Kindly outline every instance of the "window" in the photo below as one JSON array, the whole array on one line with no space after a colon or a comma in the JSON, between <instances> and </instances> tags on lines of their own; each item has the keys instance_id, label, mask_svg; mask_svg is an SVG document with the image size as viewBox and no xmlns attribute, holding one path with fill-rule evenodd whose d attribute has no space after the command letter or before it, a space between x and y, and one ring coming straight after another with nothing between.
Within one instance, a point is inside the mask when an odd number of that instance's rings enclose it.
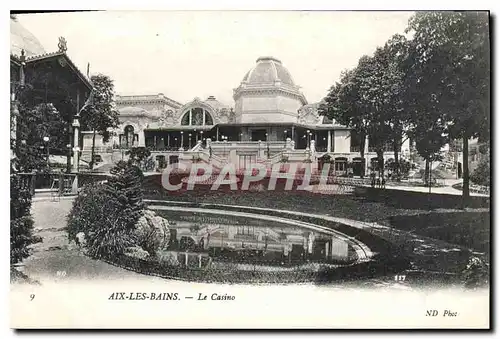
<instances>
[{"instance_id":1,"label":"window","mask_svg":"<svg viewBox=\"0 0 500 339\"><path fill-rule=\"evenodd\" d=\"M123 147L129 148L134 146L138 144L138 138L139 138L138 134L136 134L135 135L133 126L129 125L124 128L124 133L119 135L120 145Z\"/></svg>"},{"instance_id":2,"label":"window","mask_svg":"<svg viewBox=\"0 0 500 339\"><path fill-rule=\"evenodd\" d=\"M213 119L208 111L200 107L196 107L189 110L184 114L181 120L181 125L186 126L194 126L213 125Z\"/></svg>"},{"instance_id":3,"label":"window","mask_svg":"<svg viewBox=\"0 0 500 339\"><path fill-rule=\"evenodd\" d=\"M347 159L345 158L335 158L335 171L346 171L347 169Z\"/></svg>"}]
</instances>

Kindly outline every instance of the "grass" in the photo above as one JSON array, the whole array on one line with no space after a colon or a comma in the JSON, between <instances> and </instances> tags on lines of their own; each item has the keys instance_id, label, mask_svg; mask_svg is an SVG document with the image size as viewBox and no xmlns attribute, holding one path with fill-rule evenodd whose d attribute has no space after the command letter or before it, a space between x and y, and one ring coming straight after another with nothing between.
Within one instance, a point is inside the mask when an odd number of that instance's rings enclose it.
<instances>
[{"instance_id":1,"label":"grass","mask_svg":"<svg viewBox=\"0 0 500 339\"><path fill-rule=\"evenodd\" d=\"M205 192L189 191L186 192L170 194L146 193L146 198L199 203L237 205L274 209L298 211L306 213L311 213L334 216L369 222L375 222L386 225L390 225L388 217L395 215L411 215L423 212L423 210L403 209L385 205L379 202L370 202L363 199L347 195L328 195L316 194L304 191L296 191L282 192L270 191L250 192L232 191L225 192L213 191Z\"/></svg>"}]
</instances>

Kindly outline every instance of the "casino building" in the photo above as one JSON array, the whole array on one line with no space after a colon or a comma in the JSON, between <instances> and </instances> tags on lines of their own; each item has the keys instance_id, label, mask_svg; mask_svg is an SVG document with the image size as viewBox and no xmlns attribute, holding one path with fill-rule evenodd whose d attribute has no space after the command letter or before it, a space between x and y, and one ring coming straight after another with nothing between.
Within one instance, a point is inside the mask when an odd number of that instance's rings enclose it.
<instances>
[{"instance_id":1,"label":"casino building","mask_svg":"<svg viewBox=\"0 0 500 339\"><path fill-rule=\"evenodd\" d=\"M120 125L114 132L114 137L106 144L96 140L96 152L105 163L112 163L123 157L124 150L134 147L149 147L158 170L175 162L210 161L221 166L229 162L242 169L252 163L259 162L268 165L281 162L309 162L315 164L327 153L335 162L334 168L339 175L347 174L349 167L354 175L360 175L362 167L357 138L352 137L349 129L318 114L319 103L309 103L293 79L289 71L280 60L274 57L259 57L253 67L245 73L239 86L233 90L234 106L223 103L213 96L204 99L196 98L183 104L162 94L154 95L116 96L116 103L119 114ZM83 151L89 158L92 142L92 132L84 132ZM367 151L365 157L367 170L376 155L369 145L369 140L365 140ZM409 155L409 145L406 141L402 147L402 156ZM388 148L385 157L393 157L392 149Z\"/></svg>"}]
</instances>

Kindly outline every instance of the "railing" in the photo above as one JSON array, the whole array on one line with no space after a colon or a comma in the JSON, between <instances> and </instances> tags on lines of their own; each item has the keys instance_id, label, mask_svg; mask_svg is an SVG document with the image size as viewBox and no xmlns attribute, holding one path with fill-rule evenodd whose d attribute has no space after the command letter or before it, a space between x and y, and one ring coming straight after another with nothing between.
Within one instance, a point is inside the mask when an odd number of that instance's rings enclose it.
<instances>
[{"instance_id":1,"label":"railing","mask_svg":"<svg viewBox=\"0 0 500 339\"><path fill-rule=\"evenodd\" d=\"M28 189L32 195L36 193L34 192L39 189L57 192L61 195L69 193L76 175L77 174L55 173L19 173L17 174L20 178L20 185L21 189Z\"/></svg>"},{"instance_id":2,"label":"railing","mask_svg":"<svg viewBox=\"0 0 500 339\"><path fill-rule=\"evenodd\" d=\"M96 147L98 146L94 147L94 153L110 153L114 151L112 150L117 150L121 148L118 148L118 149L111 146L103 147ZM85 147L83 150L82 148L82 153L91 153L92 151L92 147L91 146L89 147ZM122 149L125 150L125 148Z\"/></svg>"},{"instance_id":3,"label":"railing","mask_svg":"<svg viewBox=\"0 0 500 339\"><path fill-rule=\"evenodd\" d=\"M148 147L148 149L152 152L182 152L178 150L181 147L167 146L163 147Z\"/></svg>"},{"instance_id":4,"label":"railing","mask_svg":"<svg viewBox=\"0 0 500 339\"><path fill-rule=\"evenodd\" d=\"M260 142L256 141L237 141L217 142L212 141L211 144L212 149L234 148L235 147L239 149L265 150L268 148L273 151L280 150L284 149L286 144L285 141L264 141Z\"/></svg>"}]
</instances>

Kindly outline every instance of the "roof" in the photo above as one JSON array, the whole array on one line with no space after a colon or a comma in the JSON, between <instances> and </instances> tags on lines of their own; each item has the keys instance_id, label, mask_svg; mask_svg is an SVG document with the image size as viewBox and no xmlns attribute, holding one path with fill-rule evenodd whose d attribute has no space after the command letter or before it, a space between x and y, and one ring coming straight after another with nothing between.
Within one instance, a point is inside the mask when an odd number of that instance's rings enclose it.
<instances>
[{"instance_id":1,"label":"roof","mask_svg":"<svg viewBox=\"0 0 500 339\"><path fill-rule=\"evenodd\" d=\"M28 66L31 63L42 61L48 61L55 58L59 57L63 57L67 62L67 63L73 71L76 74L89 90L92 90L93 87L90 81L77 67L72 61L66 53L61 51L56 52L48 53L39 55L35 55L27 57L25 62Z\"/></svg>"},{"instance_id":2,"label":"roof","mask_svg":"<svg viewBox=\"0 0 500 339\"><path fill-rule=\"evenodd\" d=\"M257 84L274 83L275 81L279 81L285 84L296 87L289 71L284 67L279 59L272 57L259 57L256 61L256 66L248 72L245 76L242 81L249 84Z\"/></svg>"},{"instance_id":3,"label":"roof","mask_svg":"<svg viewBox=\"0 0 500 339\"><path fill-rule=\"evenodd\" d=\"M161 102L166 103L175 108L178 108L182 106L182 104L166 96L162 93L152 95L116 95L116 100L117 104L125 105L130 103L128 102Z\"/></svg>"},{"instance_id":4,"label":"roof","mask_svg":"<svg viewBox=\"0 0 500 339\"><path fill-rule=\"evenodd\" d=\"M10 53L16 55L20 55L22 50L24 50L27 56L37 55L47 53L37 38L29 31L23 26L19 22L15 16L11 16L10 25Z\"/></svg>"}]
</instances>

